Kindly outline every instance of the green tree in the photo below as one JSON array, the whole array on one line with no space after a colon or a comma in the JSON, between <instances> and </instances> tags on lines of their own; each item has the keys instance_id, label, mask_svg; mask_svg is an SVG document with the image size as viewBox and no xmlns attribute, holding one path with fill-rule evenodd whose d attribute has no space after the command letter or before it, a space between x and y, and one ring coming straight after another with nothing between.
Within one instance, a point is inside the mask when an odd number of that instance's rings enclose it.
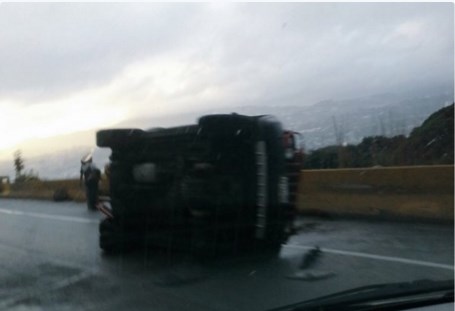
<instances>
[{"instance_id":1,"label":"green tree","mask_svg":"<svg viewBox=\"0 0 455 311\"><path fill-rule=\"evenodd\" d=\"M22 170L24 169L24 161L23 159L21 150L17 150L14 154L14 164L16 175L16 179L19 179L22 174Z\"/></svg>"}]
</instances>

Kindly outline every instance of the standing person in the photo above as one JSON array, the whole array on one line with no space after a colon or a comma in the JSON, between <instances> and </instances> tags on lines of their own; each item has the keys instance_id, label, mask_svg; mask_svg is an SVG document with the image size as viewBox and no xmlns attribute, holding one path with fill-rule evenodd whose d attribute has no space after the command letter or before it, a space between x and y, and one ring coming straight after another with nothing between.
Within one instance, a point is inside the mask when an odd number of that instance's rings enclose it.
<instances>
[{"instance_id":1,"label":"standing person","mask_svg":"<svg viewBox=\"0 0 455 311\"><path fill-rule=\"evenodd\" d=\"M98 193L99 181L101 177L101 171L97 168L93 162L91 153L81 159L80 182L81 187L84 179L86 198L87 202L87 206L89 210L96 210L96 205L98 198Z\"/></svg>"}]
</instances>

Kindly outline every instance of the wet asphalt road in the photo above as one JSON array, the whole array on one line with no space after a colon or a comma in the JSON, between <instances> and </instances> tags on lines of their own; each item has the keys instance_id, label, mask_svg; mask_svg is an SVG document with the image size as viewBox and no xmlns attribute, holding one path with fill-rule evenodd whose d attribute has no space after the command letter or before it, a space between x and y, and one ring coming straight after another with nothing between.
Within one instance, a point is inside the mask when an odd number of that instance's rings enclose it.
<instances>
[{"instance_id":1,"label":"wet asphalt road","mask_svg":"<svg viewBox=\"0 0 455 311\"><path fill-rule=\"evenodd\" d=\"M429 224L376 222L355 220L330 220L314 218L300 219L301 232L284 245L278 258L268 258L261 255L252 255L201 263L183 254L176 255L150 250L122 256L110 257L104 256L98 247L98 223L102 216L97 213L87 211L84 204L2 199L0 203L0 310L220 310L264 310L360 286L378 283L409 281L420 279L453 279L454 245L454 235L453 226ZM322 252L307 269L299 269L303 256L314 246L319 246Z\"/></svg>"}]
</instances>

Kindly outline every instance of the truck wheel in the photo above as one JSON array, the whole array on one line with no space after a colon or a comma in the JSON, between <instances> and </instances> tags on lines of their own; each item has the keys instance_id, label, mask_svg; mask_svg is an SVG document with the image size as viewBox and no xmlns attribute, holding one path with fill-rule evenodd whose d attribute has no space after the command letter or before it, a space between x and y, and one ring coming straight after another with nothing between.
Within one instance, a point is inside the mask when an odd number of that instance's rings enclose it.
<instances>
[{"instance_id":1,"label":"truck wheel","mask_svg":"<svg viewBox=\"0 0 455 311\"><path fill-rule=\"evenodd\" d=\"M107 254L115 254L122 253L133 250L135 245L133 240L128 238L127 234L121 230L118 224L116 224L111 218L107 218L100 222L99 229L99 245L102 250Z\"/></svg>"},{"instance_id":2,"label":"truck wheel","mask_svg":"<svg viewBox=\"0 0 455 311\"><path fill-rule=\"evenodd\" d=\"M203 129L203 131L206 131L210 133L216 133L217 135L228 136L233 136L238 135L245 131L251 131L255 124L255 117L252 117L234 114L216 114L214 115L207 115L200 118L198 122Z\"/></svg>"},{"instance_id":3,"label":"truck wheel","mask_svg":"<svg viewBox=\"0 0 455 311\"><path fill-rule=\"evenodd\" d=\"M116 230L115 226L113 223L112 219L106 219L102 220L99 226L99 245L102 250L107 253L114 253L118 251L118 245L115 232Z\"/></svg>"},{"instance_id":4,"label":"truck wheel","mask_svg":"<svg viewBox=\"0 0 455 311\"><path fill-rule=\"evenodd\" d=\"M107 233L105 234L110 234L115 232L115 225L112 219L111 218L107 218L103 220L102 220L99 225L99 233L102 234Z\"/></svg>"},{"instance_id":5,"label":"truck wheel","mask_svg":"<svg viewBox=\"0 0 455 311\"><path fill-rule=\"evenodd\" d=\"M141 129L112 129L110 130L101 130L96 133L96 140L97 146L102 147L108 147L116 149L117 148L125 148L130 146L140 140L144 133Z\"/></svg>"}]
</instances>

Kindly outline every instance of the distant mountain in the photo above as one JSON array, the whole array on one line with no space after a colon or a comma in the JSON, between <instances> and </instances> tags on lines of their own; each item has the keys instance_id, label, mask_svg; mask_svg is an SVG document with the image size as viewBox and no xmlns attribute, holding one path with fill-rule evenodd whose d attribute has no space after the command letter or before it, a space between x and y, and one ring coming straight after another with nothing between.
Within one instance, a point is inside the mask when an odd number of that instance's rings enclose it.
<instances>
[{"instance_id":1,"label":"distant mountain","mask_svg":"<svg viewBox=\"0 0 455 311\"><path fill-rule=\"evenodd\" d=\"M274 115L283 122L286 127L302 133L304 137L304 142L306 150L314 150L326 146L336 144L357 144L366 136L380 135L389 137L399 135L409 135L413 128L419 125L433 112L453 102L453 94L445 94L406 99L390 94L385 94L370 97L338 101L325 101L311 106L293 107L261 107L260 113ZM258 113L258 107L239 107L235 112L250 114Z\"/></svg>"},{"instance_id":2,"label":"distant mountain","mask_svg":"<svg viewBox=\"0 0 455 311\"><path fill-rule=\"evenodd\" d=\"M432 114L429 118L424 121L422 125L413 129L406 143L405 151L408 156L408 164L453 164L454 160L454 106L453 104Z\"/></svg>"},{"instance_id":3,"label":"distant mountain","mask_svg":"<svg viewBox=\"0 0 455 311\"><path fill-rule=\"evenodd\" d=\"M429 115L453 102L453 91L432 95L426 95L413 97L407 94L382 94L360 98L340 100L329 100L310 105L303 105L292 104L267 102L264 106L256 105L191 112L163 117L144 117L140 119L130 120L116 125L115 127L148 129L154 127L167 127L195 123L200 115L219 113L230 113L234 112L249 115L257 115L268 114L276 116L286 128L301 132L304 138L305 149L309 151L336 144L350 145L360 143L364 137L373 136L379 136L390 137L398 135L408 136L415 127L419 126ZM41 177L50 179L61 178L78 177L80 158L91 149L95 149L95 163L102 167L108 160L110 149L100 149L95 147L95 130L32 141L23 148L26 169L32 169L38 172ZM13 176L12 151L0 159L0 175L8 175ZM46 150L55 150L51 154Z\"/></svg>"},{"instance_id":4,"label":"distant mountain","mask_svg":"<svg viewBox=\"0 0 455 311\"><path fill-rule=\"evenodd\" d=\"M346 146L334 145L321 148L309 153L305 158L305 168L314 169L348 167L394 166L409 165L423 165L454 164L454 104L443 108L432 114L419 126L413 129L408 137L401 135L391 137L379 136L373 136L365 137L359 144Z\"/></svg>"}]
</instances>

